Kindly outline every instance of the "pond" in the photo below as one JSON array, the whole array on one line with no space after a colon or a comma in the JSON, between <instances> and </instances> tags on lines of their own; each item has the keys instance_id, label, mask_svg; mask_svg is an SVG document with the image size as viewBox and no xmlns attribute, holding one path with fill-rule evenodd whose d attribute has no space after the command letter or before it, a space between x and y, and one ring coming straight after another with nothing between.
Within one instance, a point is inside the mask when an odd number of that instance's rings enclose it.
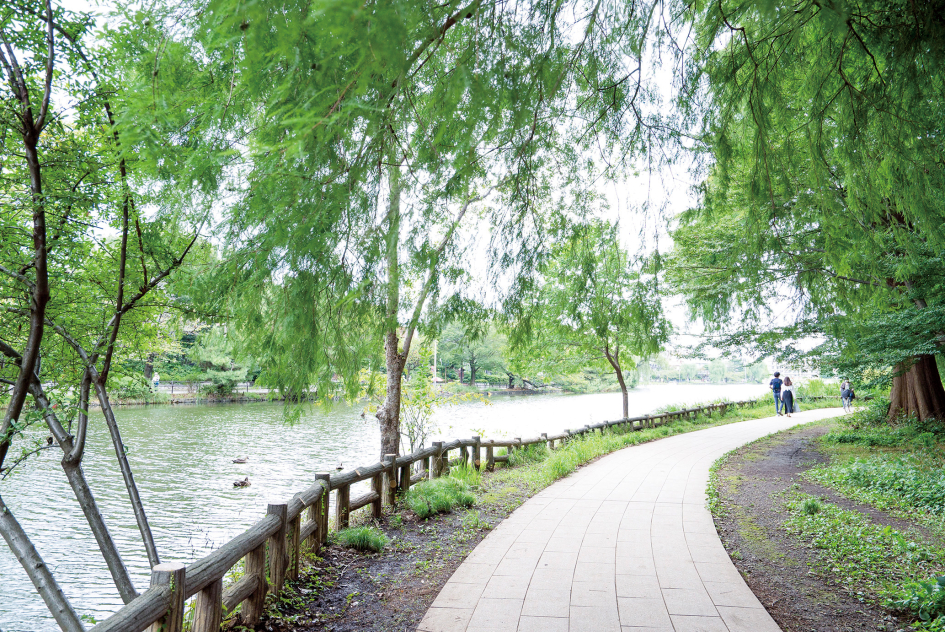
<instances>
[{"instance_id":1,"label":"pond","mask_svg":"<svg viewBox=\"0 0 945 632\"><path fill-rule=\"evenodd\" d=\"M315 473L370 464L378 461L379 431L370 413L362 419L360 406L309 407L296 424L285 424L281 403L250 404L132 407L119 409L116 413L162 561L191 562L218 547L262 517L269 502L284 502L314 481ZM32 539L79 614L101 621L122 605L86 523L59 466L61 452L49 449L0 483L0 493ZM620 393L582 395L554 394L492 397L491 404L473 402L442 408L436 413L442 439L481 435L485 438L529 437L621 417ZM149 568L102 418L93 416L83 469L140 592L149 585ZM0 631L23 630L47 632L58 628L7 546L0 544ZM768 390L762 385L695 385L648 385L630 392L630 416L641 415L668 404L699 403L723 397L734 400L761 396ZM250 479L250 487L234 488L234 480ZM238 457L246 457L246 463L232 463Z\"/></svg>"}]
</instances>

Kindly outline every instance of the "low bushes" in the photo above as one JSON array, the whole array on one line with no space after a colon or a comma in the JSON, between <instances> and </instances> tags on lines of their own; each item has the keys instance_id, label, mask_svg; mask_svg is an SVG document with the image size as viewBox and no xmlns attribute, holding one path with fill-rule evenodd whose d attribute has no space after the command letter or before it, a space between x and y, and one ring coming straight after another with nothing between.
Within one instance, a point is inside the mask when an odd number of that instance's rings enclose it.
<instances>
[{"instance_id":1,"label":"low bushes","mask_svg":"<svg viewBox=\"0 0 945 632\"><path fill-rule=\"evenodd\" d=\"M377 552L381 552L390 541L384 533L374 526L359 526L340 530L335 536L340 544L347 547L362 551Z\"/></svg>"},{"instance_id":2,"label":"low bushes","mask_svg":"<svg viewBox=\"0 0 945 632\"><path fill-rule=\"evenodd\" d=\"M404 499L407 506L419 517L425 519L439 513L449 512L455 507L470 507L474 504L476 499L466 483L451 476L426 481L419 483L408 490Z\"/></svg>"}]
</instances>

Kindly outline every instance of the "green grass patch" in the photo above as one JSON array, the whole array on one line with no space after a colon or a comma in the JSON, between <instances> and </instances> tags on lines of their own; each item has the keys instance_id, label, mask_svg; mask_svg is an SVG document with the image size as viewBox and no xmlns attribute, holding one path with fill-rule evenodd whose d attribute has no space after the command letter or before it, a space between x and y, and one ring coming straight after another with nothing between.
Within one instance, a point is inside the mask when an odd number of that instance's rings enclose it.
<instances>
[{"instance_id":1,"label":"green grass patch","mask_svg":"<svg viewBox=\"0 0 945 632\"><path fill-rule=\"evenodd\" d=\"M861 595L868 592L886 599L895 599L901 595L901 586L911 582L916 582L945 571L945 551L914 539L890 527L873 523L860 512L843 509L834 504L821 501L807 494L795 493L788 500L787 507L791 515L785 525L787 529L822 552L822 557L813 565L816 571L833 577L850 592ZM818 510L811 512L812 502L817 502Z\"/></svg>"},{"instance_id":2,"label":"green grass patch","mask_svg":"<svg viewBox=\"0 0 945 632\"><path fill-rule=\"evenodd\" d=\"M462 482L469 488L474 489L478 488L481 484L482 473L472 465L468 463L462 463L456 466L450 467L449 476Z\"/></svg>"},{"instance_id":3,"label":"green grass patch","mask_svg":"<svg viewBox=\"0 0 945 632\"><path fill-rule=\"evenodd\" d=\"M513 450L509 455L508 467L512 467L524 465L530 463L536 463L544 460L549 456L549 451L545 443L528 445L522 448Z\"/></svg>"},{"instance_id":4,"label":"green grass patch","mask_svg":"<svg viewBox=\"0 0 945 632\"><path fill-rule=\"evenodd\" d=\"M451 476L425 481L411 487L404 496L404 502L419 517L425 519L439 513L445 513L451 511L456 507L470 507L475 504L476 498L465 482Z\"/></svg>"},{"instance_id":5,"label":"green grass patch","mask_svg":"<svg viewBox=\"0 0 945 632\"><path fill-rule=\"evenodd\" d=\"M359 526L341 530L336 533L335 537L340 544L346 547L362 551L377 552L381 552L390 542L389 538L380 530L373 526Z\"/></svg>"}]
</instances>

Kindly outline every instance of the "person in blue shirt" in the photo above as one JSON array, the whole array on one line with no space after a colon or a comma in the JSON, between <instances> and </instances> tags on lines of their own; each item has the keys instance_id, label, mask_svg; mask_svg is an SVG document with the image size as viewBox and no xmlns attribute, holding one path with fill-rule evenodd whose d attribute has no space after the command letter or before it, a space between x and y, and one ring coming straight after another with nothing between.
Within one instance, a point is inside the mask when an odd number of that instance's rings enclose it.
<instances>
[{"instance_id":1,"label":"person in blue shirt","mask_svg":"<svg viewBox=\"0 0 945 632\"><path fill-rule=\"evenodd\" d=\"M782 400L781 399L781 390L783 382L780 378L780 372L774 372L773 379L769 382L769 386L772 390L776 406L776 411L777 415L781 415Z\"/></svg>"}]
</instances>

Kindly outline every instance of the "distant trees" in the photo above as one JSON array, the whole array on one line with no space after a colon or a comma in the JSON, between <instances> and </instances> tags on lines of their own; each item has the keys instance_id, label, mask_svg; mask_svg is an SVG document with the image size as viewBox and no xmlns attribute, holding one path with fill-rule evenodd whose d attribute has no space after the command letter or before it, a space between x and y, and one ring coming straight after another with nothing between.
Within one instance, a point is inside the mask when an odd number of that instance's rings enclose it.
<instances>
[{"instance_id":1,"label":"distant trees","mask_svg":"<svg viewBox=\"0 0 945 632\"><path fill-rule=\"evenodd\" d=\"M438 338L439 344L440 364L445 367L456 369L460 375L464 375L465 367L469 367L469 383L474 385L482 371L497 372L504 374L507 366L505 337L498 333L491 324L485 326L485 330L480 332L470 330L458 323L452 323L443 330Z\"/></svg>"}]
</instances>

